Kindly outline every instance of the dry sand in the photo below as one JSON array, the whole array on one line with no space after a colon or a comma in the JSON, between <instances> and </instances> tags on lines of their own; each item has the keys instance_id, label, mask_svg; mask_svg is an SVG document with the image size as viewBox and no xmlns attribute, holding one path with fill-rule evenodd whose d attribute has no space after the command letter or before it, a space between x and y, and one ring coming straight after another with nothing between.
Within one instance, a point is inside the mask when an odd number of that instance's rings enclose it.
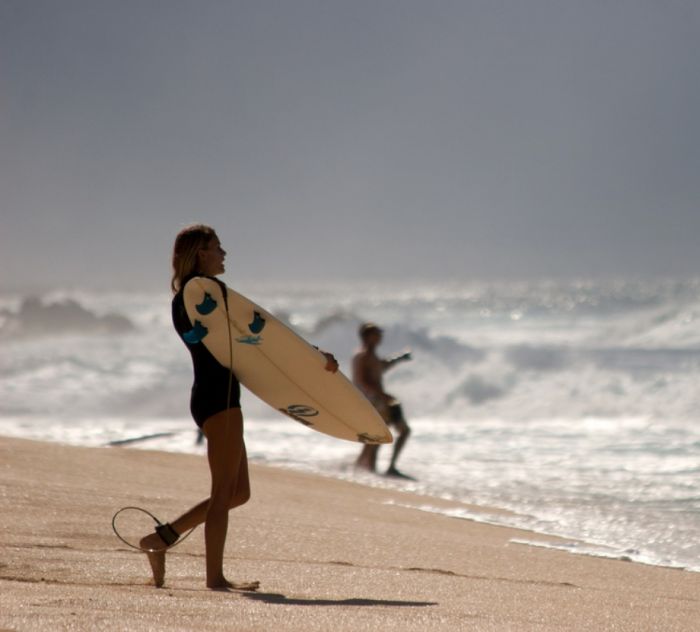
<instances>
[{"instance_id":1,"label":"dry sand","mask_svg":"<svg viewBox=\"0 0 700 632\"><path fill-rule=\"evenodd\" d=\"M252 469L253 501L232 514L226 562L230 579L260 579L262 586L257 594L211 592L204 588L203 532L201 528L168 555L168 573L162 590L149 586L146 556L122 546L110 529L114 510L129 503L144 506L169 519L207 494L209 472L202 456L110 448L96 450L0 437L0 630L256 630L341 631L538 630L614 630L647 631L700 630L700 574L588 557L514 544L511 538L539 538L534 534L444 517L393 504L420 504L425 498L256 465Z\"/></svg>"}]
</instances>

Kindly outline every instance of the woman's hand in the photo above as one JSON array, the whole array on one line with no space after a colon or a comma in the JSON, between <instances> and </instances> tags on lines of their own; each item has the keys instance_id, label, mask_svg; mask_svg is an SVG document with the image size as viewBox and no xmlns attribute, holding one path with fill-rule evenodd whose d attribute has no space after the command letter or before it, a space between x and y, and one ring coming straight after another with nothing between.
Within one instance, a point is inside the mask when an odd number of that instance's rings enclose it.
<instances>
[{"instance_id":1,"label":"woman's hand","mask_svg":"<svg viewBox=\"0 0 700 632\"><path fill-rule=\"evenodd\" d=\"M325 370L332 373L336 373L339 367L338 363L333 354L323 351L320 352L325 356L327 362L326 363Z\"/></svg>"}]
</instances>

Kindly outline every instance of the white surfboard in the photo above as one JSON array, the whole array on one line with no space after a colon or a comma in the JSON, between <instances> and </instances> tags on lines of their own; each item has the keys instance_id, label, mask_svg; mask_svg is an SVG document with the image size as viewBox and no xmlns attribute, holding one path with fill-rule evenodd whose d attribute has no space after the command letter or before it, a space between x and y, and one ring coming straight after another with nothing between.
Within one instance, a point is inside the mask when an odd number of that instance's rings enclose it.
<instances>
[{"instance_id":1,"label":"white surfboard","mask_svg":"<svg viewBox=\"0 0 700 632\"><path fill-rule=\"evenodd\" d=\"M240 382L262 400L287 416L319 432L343 439L373 444L391 443L392 436L380 415L363 394L339 371L334 374L325 370L326 360L324 355L270 313L235 291L228 289L226 302L220 284L206 277L195 277L186 284L183 293L185 307L193 329L184 336L192 343L204 344L221 365L232 369Z\"/></svg>"}]
</instances>

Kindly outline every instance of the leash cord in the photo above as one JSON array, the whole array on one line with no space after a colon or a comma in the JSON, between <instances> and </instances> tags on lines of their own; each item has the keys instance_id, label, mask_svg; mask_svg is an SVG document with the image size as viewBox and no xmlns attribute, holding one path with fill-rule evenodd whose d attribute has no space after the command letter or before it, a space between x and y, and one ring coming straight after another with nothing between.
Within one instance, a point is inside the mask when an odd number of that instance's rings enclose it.
<instances>
[{"instance_id":1,"label":"leash cord","mask_svg":"<svg viewBox=\"0 0 700 632\"><path fill-rule=\"evenodd\" d=\"M112 528L116 536L125 544L131 548L143 552L158 552L171 549L180 544L191 535L196 528L196 526L191 529L170 546L166 546L160 549L144 549L129 542L120 534L116 526L117 517L123 512L127 510L132 510L139 511L151 517L158 526L161 526L163 523L149 511L140 507L134 506L125 506L118 510L114 515L112 519Z\"/></svg>"},{"instance_id":2,"label":"leash cord","mask_svg":"<svg viewBox=\"0 0 700 632\"><path fill-rule=\"evenodd\" d=\"M234 373L233 368L233 345L231 329L231 323L228 302L227 292L224 290L223 295L226 315L229 348L229 374L227 398L226 402L227 408L227 422L229 421L230 417L231 394L232 390L232 385Z\"/></svg>"}]
</instances>

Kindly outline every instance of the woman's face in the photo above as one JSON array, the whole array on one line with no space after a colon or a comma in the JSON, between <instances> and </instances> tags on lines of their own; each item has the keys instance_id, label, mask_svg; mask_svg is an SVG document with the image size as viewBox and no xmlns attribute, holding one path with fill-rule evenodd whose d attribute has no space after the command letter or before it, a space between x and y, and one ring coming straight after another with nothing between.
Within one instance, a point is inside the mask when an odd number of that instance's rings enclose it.
<instances>
[{"instance_id":1,"label":"woman's face","mask_svg":"<svg viewBox=\"0 0 700 632\"><path fill-rule=\"evenodd\" d=\"M225 271L224 261L226 254L225 250L222 248L218 237L214 236L209 242L206 248L199 250L198 255L198 271L203 274L209 276L215 276L221 274Z\"/></svg>"}]
</instances>

